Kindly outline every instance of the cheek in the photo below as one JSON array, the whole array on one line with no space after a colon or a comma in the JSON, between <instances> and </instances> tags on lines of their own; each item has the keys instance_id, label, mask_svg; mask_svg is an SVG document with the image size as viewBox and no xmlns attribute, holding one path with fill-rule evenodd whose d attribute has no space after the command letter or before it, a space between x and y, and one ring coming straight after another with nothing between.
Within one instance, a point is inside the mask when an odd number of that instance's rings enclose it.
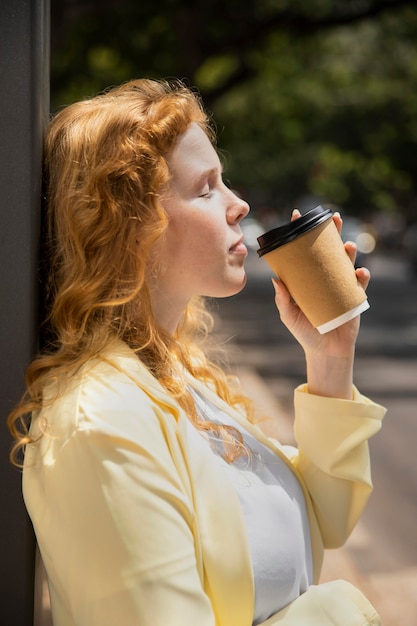
<instances>
[{"instance_id":1,"label":"cheek","mask_svg":"<svg viewBox=\"0 0 417 626\"><path fill-rule=\"evenodd\" d=\"M168 232L168 236L170 243L170 248L174 253L176 248L186 255L187 251L190 255L207 254L210 250L221 249L224 247L225 237L225 230L223 226L215 221L212 216L208 215L191 214L186 218L172 219Z\"/></svg>"}]
</instances>

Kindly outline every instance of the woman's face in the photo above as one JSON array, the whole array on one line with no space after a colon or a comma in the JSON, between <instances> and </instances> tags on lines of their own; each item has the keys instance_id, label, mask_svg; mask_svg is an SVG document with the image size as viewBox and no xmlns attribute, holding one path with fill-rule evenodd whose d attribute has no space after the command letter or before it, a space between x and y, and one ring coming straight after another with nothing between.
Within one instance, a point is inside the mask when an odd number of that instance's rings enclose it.
<instances>
[{"instance_id":1,"label":"woman's face","mask_svg":"<svg viewBox=\"0 0 417 626\"><path fill-rule=\"evenodd\" d=\"M158 307L169 307L173 314L181 315L190 298L197 295L216 297L230 296L240 291L246 283L244 264L247 253L240 227L240 221L249 211L249 205L240 199L222 182L222 167L218 156L204 131L194 122L179 138L167 159L172 178L168 188L161 199L169 220L167 231L158 245L159 268L152 289L158 316Z\"/></svg>"}]
</instances>

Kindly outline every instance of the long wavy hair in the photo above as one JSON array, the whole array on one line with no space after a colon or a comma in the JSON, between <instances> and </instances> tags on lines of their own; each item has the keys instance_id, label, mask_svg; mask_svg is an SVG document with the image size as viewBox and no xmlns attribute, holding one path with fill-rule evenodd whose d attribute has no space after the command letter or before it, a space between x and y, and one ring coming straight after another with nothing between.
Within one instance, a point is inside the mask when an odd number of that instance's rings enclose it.
<instances>
[{"instance_id":1,"label":"long wavy hair","mask_svg":"<svg viewBox=\"0 0 417 626\"><path fill-rule=\"evenodd\" d=\"M199 420L191 397L179 374L184 369L198 379L212 384L220 397L230 404L241 408L252 419L252 406L235 381L208 357L203 342L212 328L212 318L200 297L191 300L174 335L168 335L157 324L153 316L147 278L153 270L153 246L167 228L168 219L159 199L170 178L166 157L179 137L193 121L202 128L215 147L215 131L198 95L179 81L134 80L64 108L52 118L45 137L44 160L45 217L44 257L48 266L47 293L47 311L48 345L29 366L26 376L26 391L21 401L8 417L9 429L15 441L11 454L12 461L17 465L26 445L32 441L29 429L31 414L45 406L44 390L50 381L65 380L90 359L101 354L116 337L123 340L184 409L197 428L214 431L227 442L225 455L230 461L241 453L242 441L238 433Z\"/></svg>"}]
</instances>

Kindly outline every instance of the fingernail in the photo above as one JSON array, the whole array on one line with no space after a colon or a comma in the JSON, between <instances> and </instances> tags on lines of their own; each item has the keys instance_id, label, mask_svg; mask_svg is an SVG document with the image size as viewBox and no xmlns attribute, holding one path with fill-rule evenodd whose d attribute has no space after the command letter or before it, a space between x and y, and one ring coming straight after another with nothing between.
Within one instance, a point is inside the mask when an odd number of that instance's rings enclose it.
<instances>
[{"instance_id":1,"label":"fingernail","mask_svg":"<svg viewBox=\"0 0 417 626\"><path fill-rule=\"evenodd\" d=\"M277 279L273 277L271 280L274 287L275 293L277 295L281 294L280 293L280 289L278 284L278 280Z\"/></svg>"}]
</instances>

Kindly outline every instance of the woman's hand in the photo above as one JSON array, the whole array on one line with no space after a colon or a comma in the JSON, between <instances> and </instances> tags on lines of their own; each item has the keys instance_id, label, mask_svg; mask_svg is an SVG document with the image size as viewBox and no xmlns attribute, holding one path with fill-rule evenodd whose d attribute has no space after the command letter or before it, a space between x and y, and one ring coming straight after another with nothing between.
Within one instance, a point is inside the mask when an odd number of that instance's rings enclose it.
<instances>
[{"instance_id":1,"label":"woman's hand","mask_svg":"<svg viewBox=\"0 0 417 626\"><path fill-rule=\"evenodd\" d=\"M288 291L282 281L274 278L273 282L275 289L275 302L282 321L300 344L306 354L308 387L310 392L319 395L347 398L351 398L352 392L352 375L355 344L360 324L360 315L345 324L323 335L318 332L311 324L296 303L292 300ZM370 278L370 272L365 268L357 268L356 273L357 278L363 289L367 288ZM351 242L345 242L345 249L353 265L356 257L356 245ZM340 234L342 227L342 220L339 214L335 212L333 219ZM301 213L296 208L292 215L292 220L299 218Z\"/></svg>"}]
</instances>

